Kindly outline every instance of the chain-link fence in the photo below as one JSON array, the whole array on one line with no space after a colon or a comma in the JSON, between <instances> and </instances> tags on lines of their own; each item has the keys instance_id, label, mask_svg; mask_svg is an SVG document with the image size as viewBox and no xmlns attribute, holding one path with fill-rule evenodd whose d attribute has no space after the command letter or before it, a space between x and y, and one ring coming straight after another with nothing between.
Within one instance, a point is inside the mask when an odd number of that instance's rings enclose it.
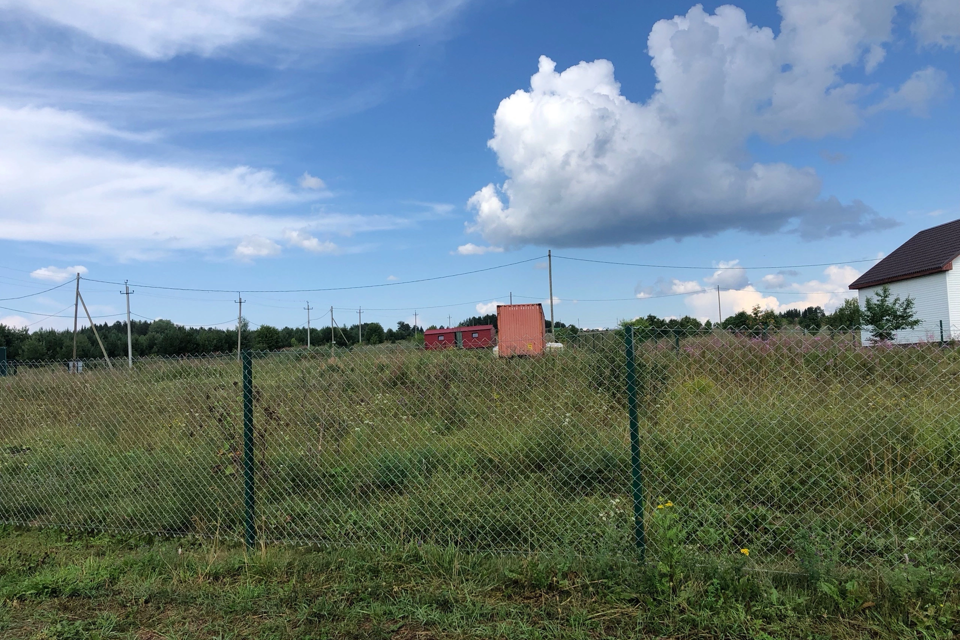
<instances>
[{"instance_id":1,"label":"chain-link fence","mask_svg":"<svg viewBox=\"0 0 960 640\"><path fill-rule=\"evenodd\" d=\"M642 331L581 333L535 357L498 358L488 348L431 350L395 345L246 354L246 369L235 355L112 363L85 361L79 374L67 363L8 363L0 380L0 521L25 525L245 538L287 543L375 547L402 544L452 545L471 551L635 555L640 542L656 557L666 551L717 557L746 550L755 566L793 571L824 557L844 566L900 563L922 554L955 565L960 557L960 493L954 476L960 465L960 351L950 342L862 345L860 331L758 330L729 331Z\"/></svg>"}]
</instances>

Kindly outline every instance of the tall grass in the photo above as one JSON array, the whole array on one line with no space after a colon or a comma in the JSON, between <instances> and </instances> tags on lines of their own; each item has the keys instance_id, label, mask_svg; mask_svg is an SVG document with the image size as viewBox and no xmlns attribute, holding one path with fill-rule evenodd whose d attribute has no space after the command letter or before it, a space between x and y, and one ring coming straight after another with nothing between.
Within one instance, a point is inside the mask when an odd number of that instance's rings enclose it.
<instances>
[{"instance_id":1,"label":"tall grass","mask_svg":"<svg viewBox=\"0 0 960 640\"><path fill-rule=\"evenodd\" d=\"M264 540L374 547L403 543L454 545L473 550L619 555L633 553L623 343L612 334L542 358L495 359L487 350L430 352L392 349L264 354L254 362L258 527ZM681 342L645 340L636 349L641 415L641 460L652 551L661 554L667 539L685 554L718 557L748 548L756 565L792 570L826 557L847 565L902 563L920 555L954 563L960 548L960 493L954 480L960 460L960 418L956 401L960 353L949 347L859 347L846 337L775 335L766 340L706 333ZM139 361L133 371L94 370L70 376L61 367L20 367L17 375L0 379L0 521L46 526L239 536L242 513L240 365L229 359ZM660 536L653 513L670 500L681 523L679 536Z\"/></svg>"}]
</instances>

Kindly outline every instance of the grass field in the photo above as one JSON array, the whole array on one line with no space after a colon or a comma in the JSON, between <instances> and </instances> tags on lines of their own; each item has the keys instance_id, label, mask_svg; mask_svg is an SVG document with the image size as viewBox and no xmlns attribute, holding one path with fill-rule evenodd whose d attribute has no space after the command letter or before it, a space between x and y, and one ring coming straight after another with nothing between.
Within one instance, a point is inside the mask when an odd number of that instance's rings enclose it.
<instances>
[{"instance_id":1,"label":"grass field","mask_svg":"<svg viewBox=\"0 0 960 640\"><path fill-rule=\"evenodd\" d=\"M259 537L264 540L358 549L394 548L399 545L453 546L464 552L501 552L614 559L632 557L630 462L622 341L611 333L545 358L497 360L486 351L426 352L393 348L263 355L254 362ZM775 335L767 341L710 333L682 340L645 341L637 348L644 510L652 556L724 563L748 548L750 565L816 577L836 567L956 566L960 543L960 412L957 405L960 355L953 347L861 348L847 336ZM238 539L242 514L240 367L230 357L191 360L141 361L133 371L94 369L70 377L61 366L19 367L17 375L0 379L0 521L31 526ZM675 504L667 520L657 505Z\"/></svg>"},{"instance_id":2,"label":"grass field","mask_svg":"<svg viewBox=\"0 0 960 640\"><path fill-rule=\"evenodd\" d=\"M752 572L739 560L708 565L651 565L642 570L632 563L576 559L544 559L465 554L455 549L409 546L378 551L296 549L270 546L247 555L241 548L193 539L169 540L28 531L0 527L0 637L19 640L304 639L413 640L487 638L515 639L688 638L950 638L960 630L960 597L955 574L920 566L906 566L853 579L832 575L813 580L807 577Z\"/></svg>"}]
</instances>

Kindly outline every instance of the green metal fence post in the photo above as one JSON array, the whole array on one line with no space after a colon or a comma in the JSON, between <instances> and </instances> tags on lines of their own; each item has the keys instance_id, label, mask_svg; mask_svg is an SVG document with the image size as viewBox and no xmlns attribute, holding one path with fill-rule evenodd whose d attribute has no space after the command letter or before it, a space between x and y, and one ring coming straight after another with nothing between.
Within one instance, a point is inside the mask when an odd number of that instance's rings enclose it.
<instances>
[{"instance_id":1,"label":"green metal fence post","mask_svg":"<svg viewBox=\"0 0 960 640\"><path fill-rule=\"evenodd\" d=\"M243 462L244 472L245 542L248 548L252 548L255 543L255 496L254 473L254 429L253 410L254 406L253 389L252 356L250 351L244 350L242 354L243 427Z\"/></svg>"},{"instance_id":2,"label":"green metal fence post","mask_svg":"<svg viewBox=\"0 0 960 640\"><path fill-rule=\"evenodd\" d=\"M633 327L627 326L625 330L626 370L626 382L628 402L631 455L631 474L634 520L634 540L638 551L641 564L645 562L645 552L644 505L640 453L639 424L637 400L637 380L636 380Z\"/></svg>"},{"instance_id":3,"label":"green metal fence post","mask_svg":"<svg viewBox=\"0 0 960 640\"><path fill-rule=\"evenodd\" d=\"M7 356L6 347L0 347L0 377L7 376Z\"/></svg>"}]
</instances>

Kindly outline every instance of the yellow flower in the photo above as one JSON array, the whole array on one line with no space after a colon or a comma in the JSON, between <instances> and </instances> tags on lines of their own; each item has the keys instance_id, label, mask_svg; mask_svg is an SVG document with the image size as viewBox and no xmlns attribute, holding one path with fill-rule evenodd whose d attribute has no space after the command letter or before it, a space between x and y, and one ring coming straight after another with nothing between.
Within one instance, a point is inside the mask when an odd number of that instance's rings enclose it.
<instances>
[{"instance_id":1,"label":"yellow flower","mask_svg":"<svg viewBox=\"0 0 960 640\"><path fill-rule=\"evenodd\" d=\"M740 551L740 553L748 557L749 557L749 549L747 548L741 548Z\"/></svg>"},{"instance_id":2,"label":"yellow flower","mask_svg":"<svg viewBox=\"0 0 960 640\"><path fill-rule=\"evenodd\" d=\"M665 505L661 504L657 506L657 509L663 509Z\"/></svg>"},{"instance_id":3,"label":"yellow flower","mask_svg":"<svg viewBox=\"0 0 960 640\"><path fill-rule=\"evenodd\" d=\"M671 502L669 501L665 503L664 506L670 508L668 507L672 507L675 505Z\"/></svg>"}]
</instances>

